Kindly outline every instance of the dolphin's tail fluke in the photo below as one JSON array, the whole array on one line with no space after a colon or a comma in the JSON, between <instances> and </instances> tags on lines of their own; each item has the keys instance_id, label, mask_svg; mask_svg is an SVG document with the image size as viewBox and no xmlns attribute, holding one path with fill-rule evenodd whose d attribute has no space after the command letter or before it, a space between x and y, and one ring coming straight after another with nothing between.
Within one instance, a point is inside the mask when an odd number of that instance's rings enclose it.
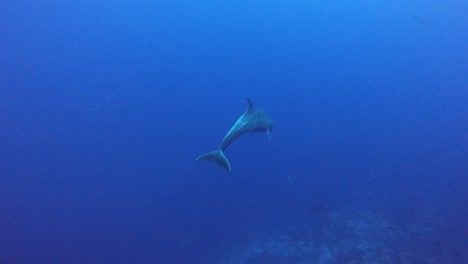
<instances>
[{"instance_id":1,"label":"dolphin's tail fluke","mask_svg":"<svg viewBox=\"0 0 468 264\"><path fill-rule=\"evenodd\" d=\"M224 168L230 173L231 173L231 167L229 162L221 149L217 149L219 150L212 151L204 154L195 159L197 160L195 161L205 160L214 162Z\"/></svg>"}]
</instances>

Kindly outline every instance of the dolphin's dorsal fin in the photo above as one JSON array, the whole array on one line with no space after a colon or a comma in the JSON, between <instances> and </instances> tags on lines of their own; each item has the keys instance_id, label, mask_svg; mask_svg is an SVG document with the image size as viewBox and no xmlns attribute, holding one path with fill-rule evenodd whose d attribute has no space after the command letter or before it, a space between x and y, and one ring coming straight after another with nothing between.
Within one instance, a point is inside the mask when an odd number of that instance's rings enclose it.
<instances>
[{"instance_id":1,"label":"dolphin's dorsal fin","mask_svg":"<svg viewBox=\"0 0 468 264\"><path fill-rule=\"evenodd\" d=\"M247 102L248 104L248 108L249 110L254 108L254 106L250 98L248 97L246 97Z\"/></svg>"}]
</instances>

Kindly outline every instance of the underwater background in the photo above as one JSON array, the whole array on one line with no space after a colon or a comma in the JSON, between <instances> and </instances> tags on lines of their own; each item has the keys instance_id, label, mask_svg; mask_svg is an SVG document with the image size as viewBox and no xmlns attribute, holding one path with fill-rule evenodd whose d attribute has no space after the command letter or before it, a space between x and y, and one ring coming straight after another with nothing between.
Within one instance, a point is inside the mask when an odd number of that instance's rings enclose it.
<instances>
[{"instance_id":1,"label":"underwater background","mask_svg":"<svg viewBox=\"0 0 468 264\"><path fill-rule=\"evenodd\" d=\"M151 1L17 1L0 2L0 263L198 263L213 264L398 263L468 263L468 1L403 0L297 1L268 0L228 1L155 0ZM217 147L228 130L247 108L245 97L250 96L254 104L268 113L274 123L271 143L264 132L238 138L225 152L232 165L232 174L213 163L195 161L196 157Z\"/></svg>"}]
</instances>

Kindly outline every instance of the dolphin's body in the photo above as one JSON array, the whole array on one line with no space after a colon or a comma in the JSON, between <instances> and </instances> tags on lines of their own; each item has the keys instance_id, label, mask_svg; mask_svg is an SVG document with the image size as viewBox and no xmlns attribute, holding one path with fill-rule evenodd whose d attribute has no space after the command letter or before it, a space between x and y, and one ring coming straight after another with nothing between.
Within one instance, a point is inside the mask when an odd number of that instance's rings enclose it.
<instances>
[{"instance_id":1,"label":"dolphin's body","mask_svg":"<svg viewBox=\"0 0 468 264\"><path fill-rule=\"evenodd\" d=\"M229 162L225 156L223 151L232 143L241 136L246 133L251 132L267 132L268 137L270 141L270 133L273 129L273 125L272 121L268 116L265 111L255 108L250 98L247 97L248 107L247 111L241 116L231 128L225 136L220 145L218 149L204 154L195 159L196 161L205 160L214 162L226 169L230 174L231 170L231 167Z\"/></svg>"}]
</instances>

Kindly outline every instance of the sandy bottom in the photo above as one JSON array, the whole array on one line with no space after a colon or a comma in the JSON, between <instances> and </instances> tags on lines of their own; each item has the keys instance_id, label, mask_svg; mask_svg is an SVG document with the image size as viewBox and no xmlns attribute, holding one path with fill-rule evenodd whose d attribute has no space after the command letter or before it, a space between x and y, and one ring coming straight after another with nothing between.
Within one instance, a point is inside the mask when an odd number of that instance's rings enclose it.
<instances>
[{"instance_id":1,"label":"sandy bottom","mask_svg":"<svg viewBox=\"0 0 468 264\"><path fill-rule=\"evenodd\" d=\"M258 235L229 249L225 257L218 263L225 264L266 264L351 263L463 263L467 256L461 251L464 246L457 247L445 242L444 231L434 217L421 218L411 223L399 224L393 223L378 213L369 210L339 209L341 210L327 212L320 220L310 224L293 225L278 227Z\"/></svg>"}]
</instances>

